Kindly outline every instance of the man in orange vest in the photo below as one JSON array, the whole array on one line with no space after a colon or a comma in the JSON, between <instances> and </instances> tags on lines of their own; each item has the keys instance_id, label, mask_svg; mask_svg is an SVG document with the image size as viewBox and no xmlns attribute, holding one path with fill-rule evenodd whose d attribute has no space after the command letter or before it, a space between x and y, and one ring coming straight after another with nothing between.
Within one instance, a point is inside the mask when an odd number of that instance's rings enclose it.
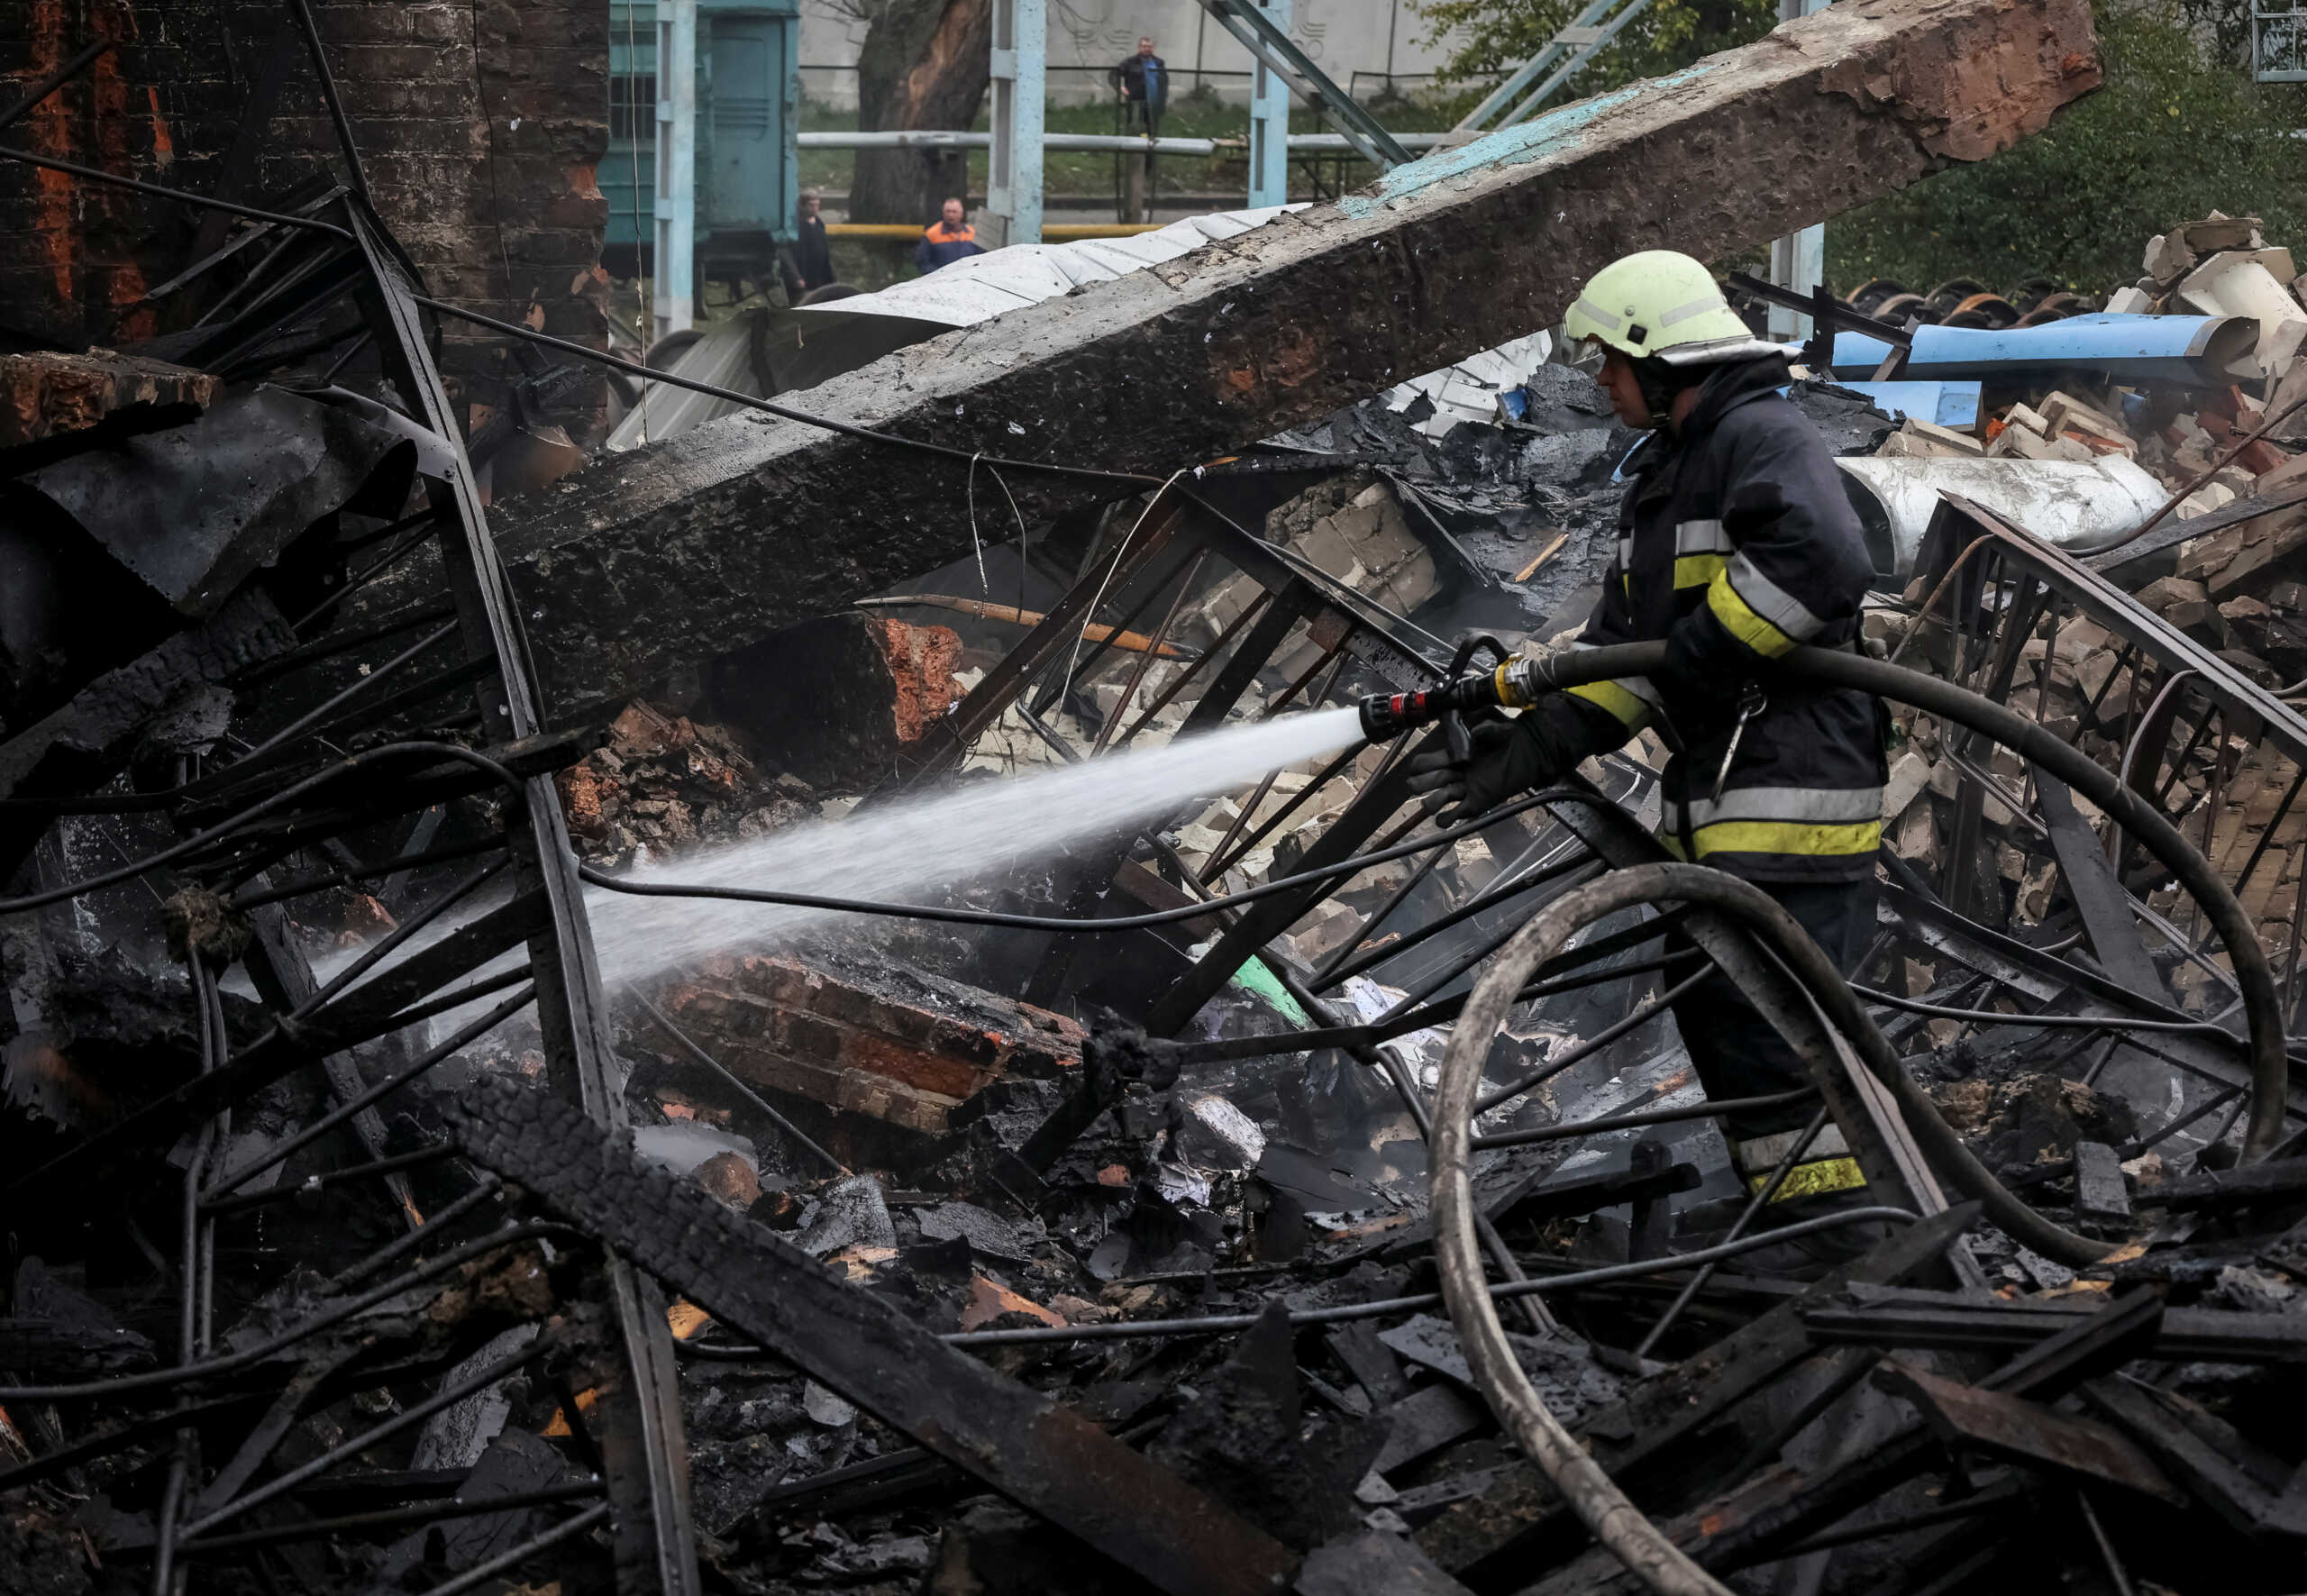
<instances>
[{"instance_id":1,"label":"man in orange vest","mask_svg":"<svg viewBox=\"0 0 2307 1596\"><path fill-rule=\"evenodd\" d=\"M926 275L962 258L984 252L974 241L974 230L966 223L964 202L957 196L944 200L941 220L925 230L915 258L918 270Z\"/></svg>"}]
</instances>

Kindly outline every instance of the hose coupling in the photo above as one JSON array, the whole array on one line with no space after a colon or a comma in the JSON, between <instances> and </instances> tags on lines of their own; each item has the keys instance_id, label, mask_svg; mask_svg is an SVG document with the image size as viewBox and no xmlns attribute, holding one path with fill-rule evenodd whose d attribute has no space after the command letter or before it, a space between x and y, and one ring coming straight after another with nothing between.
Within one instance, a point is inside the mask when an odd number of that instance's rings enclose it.
<instances>
[{"instance_id":1,"label":"hose coupling","mask_svg":"<svg viewBox=\"0 0 2307 1596\"><path fill-rule=\"evenodd\" d=\"M1359 710L1363 734L1372 741L1383 741L1436 721L1448 714L1480 708L1525 708L1547 689L1539 679L1540 658L1516 654L1509 657L1493 670L1468 674L1424 691L1370 695L1360 700Z\"/></svg>"}]
</instances>

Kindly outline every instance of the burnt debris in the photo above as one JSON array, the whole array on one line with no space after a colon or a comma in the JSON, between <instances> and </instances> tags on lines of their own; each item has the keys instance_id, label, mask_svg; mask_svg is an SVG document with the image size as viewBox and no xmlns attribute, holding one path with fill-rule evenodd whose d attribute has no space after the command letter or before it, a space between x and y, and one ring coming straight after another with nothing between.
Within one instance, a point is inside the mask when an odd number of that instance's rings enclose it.
<instances>
[{"instance_id":1,"label":"burnt debris","mask_svg":"<svg viewBox=\"0 0 2307 1596\"><path fill-rule=\"evenodd\" d=\"M1560 654L1607 565L1630 430L1541 329L1559 313L1503 238L1524 205L1582 206L1548 282L1617 239L1646 141L1719 138L1720 251L1989 149L2096 78L2079 6L1882 5L1732 56L1687 105L1598 121L1585 152L1322 211L1069 302L1111 316L1058 351L1034 315L785 397L849 432L736 417L609 462L586 350L519 340L598 331L589 266L513 316L494 364L438 336L457 285L359 147L368 102L299 0L272 61L326 113L327 160L198 193L125 156L72 181L196 217L152 236L169 274L98 346L50 305L0 359L9 592L0 608L0 1591L2293 1591L2306 1548L2307 1159L2293 1098L2307 752L2307 369L2289 255L2246 217L2187 221L2149 244L2119 356L2083 336L2102 305L2073 294L1876 283L1828 302L1792 396L1833 442L1877 561L1862 652L1789 662L1892 702L1892 772L1873 937L1851 979L1653 840L1665 747L1648 734L1557 788L1444 828L1405 789L1416 738L1344 745L1100 827L1021 831L994 870L921 862L905 902L819 893L809 919L644 959L595 935L611 894L780 894L716 862L788 835L837 854L877 814L1434 683L1462 647ZM1796 1236L1765 1227L1664 1013L1701 960L1767 1008L1808 1070L1801 1147L1831 1127L1868 1177L1869 1202ZM1412 223L1513 290L1368 318L1366 349L1312 330L1386 295ZM1013 434L1149 351L1202 333L1168 410ZM1735 172L1856 129L1876 158L1746 191ZM2002 51L1993 90L1934 63Z\"/></svg>"}]
</instances>

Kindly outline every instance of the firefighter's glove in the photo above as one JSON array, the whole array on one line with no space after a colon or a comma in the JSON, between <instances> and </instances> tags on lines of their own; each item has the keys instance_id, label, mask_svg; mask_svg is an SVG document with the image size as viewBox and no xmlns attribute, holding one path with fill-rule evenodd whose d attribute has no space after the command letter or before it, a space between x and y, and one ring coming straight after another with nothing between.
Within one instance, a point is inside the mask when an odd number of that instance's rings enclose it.
<instances>
[{"instance_id":1,"label":"firefighter's glove","mask_svg":"<svg viewBox=\"0 0 2307 1596\"><path fill-rule=\"evenodd\" d=\"M1575 711L1558 695L1511 721L1477 724L1469 728L1472 755L1464 764L1453 762L1446 748L1438 747L1413 757L1408 763L1409 791L1419 795L1427 810L1445 827L1476 816L1520 792L1555 782L1592 751L1591 739Z\"/></svg>"}]
</instances>

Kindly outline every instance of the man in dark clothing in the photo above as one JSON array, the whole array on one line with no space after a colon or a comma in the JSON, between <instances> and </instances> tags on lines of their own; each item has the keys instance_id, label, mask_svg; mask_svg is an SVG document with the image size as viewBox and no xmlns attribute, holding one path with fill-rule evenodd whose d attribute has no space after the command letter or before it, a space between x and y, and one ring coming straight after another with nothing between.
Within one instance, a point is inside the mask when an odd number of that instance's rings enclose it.
<instances>
[{"instance_id":1,"label":"man in dark clothing","mask_svg":"<svg viewBox=\"0 0 2307 1596\"><path fill-rule=\"evenodd\" d=\"M941 221L926 229L916 253L916 265L925 276L955 260L984 252L974 241L974 231L966 222L964 202L959 198L948 198L943 203Z\"/></svg>"},{"instance_id":2,"label":"man in dark clothing","mask_svg":"<svg viewBox=\"0 0 2307 1596\"><path fill-rule=\"evenodd\" d=\"M829 240L821 214L821 193L816 188L804 188L798 197L795 242L782 258L784 281L789 300L798 302L805 294L835 281L830 260Z\"/></svg>"},{"instance_id":3,"label":"man in dark clothing","mask_svg":"<svg viewBox=\"0 0 2307 1596\"><path fill-rule=\"evenodd\" d=\"M1869 694L1774 678L1768 662L1798 645L1849 646L1873 567L1827 444L1780 390L1790 379L1783 353L1748 333L1701 262L1670 251L1645 251L1609 266L1588 284L1565 322L1572 340L1599 342L1608 352L1601 379L1623 421L1653 430L1627 461L1617 547L1599 604L1573 648L1664 640L1667 661L1656 677L1600 682L1548 695L1513 721L1478 728L1469 765L1428 754L1412 784L1470 816L1523 789L1545 785L1654 723L1673 753L1663 774L1662 844L1675 855L1720 869L1763 887L1847 973L1869 940L1885 771L1877 700ZM1674 1000L1677 1027L1709 1096L1728 1100L1810 1086L1806 1067L1731 980L1717 969ZM1865 1181L1831 1122L1799 1157L1768 1208L1772 1224L1865 1201ZM1736 1169L1750 1191L1760 1190L1810 1123L1813 1104L1732 1116L1725 1126Z\"/></svg>"},{"instance_id":4,"label":"man in dark clothing","mask_svg":"<svg viewBox=\"0 0 2307 1596\"><path fill-rule=\"evenodd\" d=\"M1122 100L1125 112L1125 132L1142 132L1148 136L1159 137L1159 123L1166 105L1168 84L1166 64L1154 52L1154 41L1149 37L1139 37L1135 52L1109 70L1108 78Z\"/></svg>"}]
</instances>

